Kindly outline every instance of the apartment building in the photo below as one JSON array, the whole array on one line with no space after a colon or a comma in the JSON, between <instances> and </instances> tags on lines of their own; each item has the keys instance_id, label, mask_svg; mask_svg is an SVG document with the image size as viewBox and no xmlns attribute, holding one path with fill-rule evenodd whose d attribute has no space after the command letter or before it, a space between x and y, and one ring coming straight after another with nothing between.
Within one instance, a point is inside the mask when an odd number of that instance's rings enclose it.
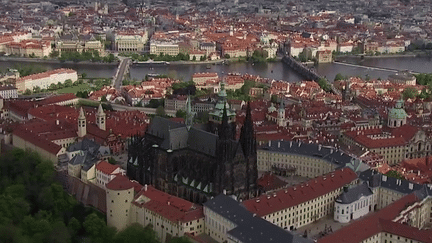
<instances>
[{"instance_id":1,"label":"apartment building","mask_svg":"<svg viewBox=\"0 0 432 243\"><path fill-rule=\"evenodd\" d=\"M10 55L14 55L28 57L34 56L39 58L48 57L52 50L50 41L38 40L22 40L19 42L11 42L7 44L6 45L6 54Z\"/></svg>"},{"instance_id":2,"label":"apartment building","mask_svg":"<svg viewBox=\"0 0 432 243\"><path fill-rule=\"evenodd\" d=\"M293 230L309 224L326 216L333 214L335 201L343 190L344 186L357 183L357 175L351 168L343 168L298 185L267 194L264 194L256 198L245 201L242 203L249 211L266 220L284 229Z\"/></svg>"},{"instance_id":3,"label":"apartment building","mask_svg":"<svg viewBox=\"0 0 432 243\"><path fill-rule=\"evenodd\" d=\"M315 144L306 144L301 142L287 141L269 141L268 145L264 146L257 150L257 155L258 171L289 171L294 174L305 177L312 178L332 172L337 168L351 162L354 158L334 148Z\"/></svg>"},{"instance_id":4,"label":"apartment building","mask_svg":"<svg viewBox=\"0 0 432 243\"><path fill-rule=\"evenodd\" d=\"M0 86L0 97L2 97L4 99L13 99L18 98L17 88L11 85L6 85L4 86Z\"/></svg>"},{"instance_id":5,"label":"apartment building","mask_svg":"<svg viewBox=\"0 0 432 243\"><path fill-rule=\"evenodd\" d=\"M153 41L154 40L150 41L150 54L156 55L160 55L161 54L166 55L175 56L179 54L179 46L177 43L171 42Z\"/></svg>"}]
</instances>

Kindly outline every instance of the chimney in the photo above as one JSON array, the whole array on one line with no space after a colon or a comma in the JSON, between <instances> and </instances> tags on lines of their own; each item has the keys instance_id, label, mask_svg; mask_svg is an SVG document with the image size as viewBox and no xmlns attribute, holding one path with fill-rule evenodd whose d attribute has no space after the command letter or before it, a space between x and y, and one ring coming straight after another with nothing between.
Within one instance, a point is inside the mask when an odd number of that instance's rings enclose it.
<instances>
[{"instance_id":1,"label":"chimney","mask_svg":"<svg viewBox=\"0 0 432 243\"><path fill-rule=\"evenodd\" d=\"M280 141L278 141L278 148L280 148Z\"/></svg>"},{"instance_id":2,"label":"chimney","mask_svg":"<svg viewBox=\"0 0 432 243\"><path fill-rule=\"evenodd\" d=\"M224 195L226 195L226 189L224 189L223 192Z\"/></svg>"},{"instance_id":3,"label":"chimney","mask_svg":"<svg viewBox=\"0 0 432 243\"><path fill-rule=\"evenodd\" d=\"M409 183L409 189L412 190L413 190L413 184L411 183Z\"/></svg>"},{"instance_id":4,"label":"chimney","mask_svg":"<svg viewBox=\"0 0 432 243\"><path fill-rule=\"evenodd\" d=\"M170 201L168 201L167 204L170 205Z\"/></svg>"},{"instance_id":5,"label":"chimney","mask_svg":"<svg viewBox=\"0 0 432 243\"><path fill-rule=\"evenodd\" d=\"M271 145L271 139L268 144L269 148Z\"/></svg>"},{"instance_id":6,"label":"chimney","mask_svg":"<svg viewBox=\"0 0 432 243\"><path fill-rule=\"evenodd\" d=\"M144 191L148 191L147 190L148 187L146 183L144 186Z\"/></svg>"},{"instance_id":7,"label":"chimney","mask_svg":"<svg viewBox=\"0 0 432 243\"><path fill-rule=\"evenodd\" d=\"M387 176L385 175L382 176L382 181L387 181Z\"/></svg>"},{"instance_id":8,"label":"chimney","mask_svg":"<svg viewBox=\"0 0 432 243\"><path fill-rule=\"evenodd\" d=\"M56 119L56 125L59 125L59 121L60 120Z\"/></svg>"}]
</instances>

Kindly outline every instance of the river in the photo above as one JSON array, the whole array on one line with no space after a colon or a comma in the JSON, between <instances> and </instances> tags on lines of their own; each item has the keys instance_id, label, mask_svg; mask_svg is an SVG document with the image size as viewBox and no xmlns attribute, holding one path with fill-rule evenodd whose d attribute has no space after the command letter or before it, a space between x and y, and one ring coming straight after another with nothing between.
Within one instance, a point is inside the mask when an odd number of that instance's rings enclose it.
<instances>
[{"instance_id":1,"label":"river","mask_svg":"<svg viewBox=\"0 0 432 243\"><path fill-rule=\"evenodd\" d=\"M152 66L139 64L133 65L130 70L130 75L132 79L141 80L148 74L166 74L186 81L191 79L192 74L198 72L216 72L221 76L228 73L247 73L277 80L285 80L291 82L300 81L304 79L282 62L275 62L273 63L261 63L257 64L245 63L233 63L229 65L208 65L204 64L182 65L171 64L171 65L152 64ZM358 76L384 79L394 72L388 71L376 70L367 67L378 67L429 73L432 72L432 58L428 57L410 57L368 58L362 59L355 57L344 57L342 62L359 65L360 66L350 66L338 63L320 64L315 67L319 75L326 76L329 80L333 80L336 74L340 73L347 76ZM97 77L110 78L114 75L117 67L112 65L110 66L96 64L64 63L47 64L45 63L27 63L12 61L0 61L0 70L3 71L7 68L12 68L18 65L30 65L39 66L49 70L57 68L71 68L76 70L80 73L86 73L88 77L95 78Z\"/></svg>"}]
</instances>

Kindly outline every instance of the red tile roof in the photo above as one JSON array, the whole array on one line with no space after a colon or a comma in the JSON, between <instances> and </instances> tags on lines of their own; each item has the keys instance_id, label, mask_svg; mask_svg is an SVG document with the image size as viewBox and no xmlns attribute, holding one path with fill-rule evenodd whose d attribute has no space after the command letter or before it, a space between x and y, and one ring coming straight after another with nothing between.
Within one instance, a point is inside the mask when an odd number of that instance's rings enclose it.
<instances>
[{"instance_id":1,"label":"red tile roof","mask_svg":"<svg viewBox=\"0 0 432 243\"><path fill-rule=\"evenodd\" d=\"M139 182L129 180L129 178L125 176L121 175L118 175L113 179L107 184L106 183L106 188L110 190L114 190L118 191L123 190L127 190L133 188L134 188L135 192L139 192L142 188L143 186L138 183Z\"/></svg>"},{"instance_id":2,"label":"red tile roof","mask_svg":"<svg viewBox=\"0 0 432 243\"><path fill-rule=\"evenodd\" d=\"M192 203L186 200L168 194L164 192L158 190L151 186L146 185L137 195L133 203L137 206L146 208L152 211L173 222L187 222L198 219L204 218L203 210L201 206ZM143 196L150 199L150 201L144 202L139 200L140 196Z\"/></svg>"},{"instance_id":3,"label":"red tile roof","mask_svg":"<svg viewBox=\"0 0 432 243\"><path fill-rule=\"evenodd\" d=\"M407 124L397 128L393 129L381 128L377 128L360 130L346 131L345 135L353 140L358 143L368 148L392 147L393 146L402 146L406 144L416 133L419 129L413 126ZM383 136L384 132L390 133L390 135Z\"/></svg>"},{"instance_id":4,"label":"red tile roof","mask_svg":"<svg viewBox=\"0 0 432 243\"><path fill-rule=\"evenodd\" d=\"M432 242L432 230L422 230L403 224L392 222L393 219L398 216L401 211L418 200L414 193L412 193L398 200L381 210L354 222L347 226L333 233L318 240L318 243L330 243L339 242L354 243L361 242L381 232L385 232L423 242Z\"/></svg>"},{"instance_id":5,"label":"red tile roof","mask_svg":"<svg viewBox=\"0 0 432 243\"><path fill-rule=\"evenodd\" d=\"M255 213L261 217L288 208L292 207L321 196L344 186L345 185L350 183L358 177L355 172L349 168L342 168L344 169L337 170L333 172L308 181L302 184L291 187L286 189L282 189L274 193L261 195L260 197L244 201L243 204L250 212Z\"/></svg>"},{"instance_id":6,"label":"red tile roof","mask_svg":"<svg viewBox=\"0 0 432 243\"><path fill-rule=\"evenodd\" d=\"M113 173L116 169L120 168L120 166L118 165L113 165L109 163L106 161L100 161L96 166L96 170L98 170L105 174L109 175Z\"/></svg>"}]
</instances>

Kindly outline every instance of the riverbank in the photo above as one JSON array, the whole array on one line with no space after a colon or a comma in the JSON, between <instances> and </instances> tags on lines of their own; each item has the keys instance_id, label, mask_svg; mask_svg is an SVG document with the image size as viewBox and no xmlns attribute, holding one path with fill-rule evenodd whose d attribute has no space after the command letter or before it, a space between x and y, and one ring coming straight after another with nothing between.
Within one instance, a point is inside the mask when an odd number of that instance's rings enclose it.
<instances>
[{"instance_id":1,"label":"riverbank","mask_svg":"<svg viewBox=\"0 0 432 243\"><path fill-rule=\"evenodd\" d=\"M116 66L120 63L117 61L111 63L83 61L79 62L67 61L62 61L55 59L47 59L35 58L15 57L8 57L2 56L4 57L0 57L0 61L3 62L25 62L30 63L51 64L64 64L85 65L95 65L112 66Z\"/></svg>"}]
</instances>

